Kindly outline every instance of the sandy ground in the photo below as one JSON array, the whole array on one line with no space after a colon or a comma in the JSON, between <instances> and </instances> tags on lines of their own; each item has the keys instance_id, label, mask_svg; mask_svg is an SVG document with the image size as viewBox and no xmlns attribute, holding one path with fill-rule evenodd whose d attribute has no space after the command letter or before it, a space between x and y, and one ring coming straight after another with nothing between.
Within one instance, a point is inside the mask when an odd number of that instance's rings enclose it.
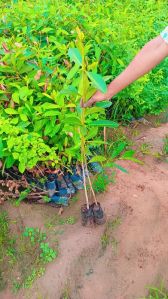
<instances>
[{"instance_id":1,"label":"sandy ground","mask_svg":"<svg viewBox=\"0 0 168 299\"><path fill-rule=\"evenodd\" d=\"M107 215L108 221L113 221L119 216L122 222L114 229L110 231L110 241L104 251L101 246L101 239L106 229L106 225L92 228L83 228L80 224L80 220L75 224L71 226L65 225L63 234L59 236L60 252L59 257L52 263L48 265L45 275L38 280L32 290L28 293L23 293L14 296L10 292L0 293L0 299L25 299L29 298L34 299L60 299L63 291L67 290L71 299L139 299L144 297L147 293L146 286L159 284L162 279L168 288L168 163L158 160L150 154L144 157L139 157L145 161L144 165L140 165L129 161L119 161L121 165L128 169L129 174L127 174L117 171L116 183L109 186L107 193L98 196ZM25 225L44 227L44 222L55 214L58 211L50 207L45 207L22 204L17 211L7 204L10 214L19 213ZM144 143L149 143L151 153L155 153L161 150L163 143L163 138L168 132L168 124L164 124L157 128L150 128L143 131L136 138L136 144ZM79 212L80 202L67 209L64 215L75 215L79 220Z\"/></svg>"}]
</instances>

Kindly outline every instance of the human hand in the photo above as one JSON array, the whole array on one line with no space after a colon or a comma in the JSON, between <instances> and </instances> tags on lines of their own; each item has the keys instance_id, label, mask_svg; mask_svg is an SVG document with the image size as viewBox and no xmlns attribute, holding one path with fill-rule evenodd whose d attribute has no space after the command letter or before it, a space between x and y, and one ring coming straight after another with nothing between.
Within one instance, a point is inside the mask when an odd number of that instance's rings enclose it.
<instances>
[{"instance_id":1,"label":"human hand","mask_svg":"<svg viewBox=\"0 0 168 299\"><path fill-rule=\"evenodd\" d=\"M93 105L94 103L99 102L104 100L108 100L110 99L110 95L109 97L108 93L105 93L105 94L99 91L97 91L87 102L83 104L83 107L89 107Z\"/></svg>"}]
</instances>

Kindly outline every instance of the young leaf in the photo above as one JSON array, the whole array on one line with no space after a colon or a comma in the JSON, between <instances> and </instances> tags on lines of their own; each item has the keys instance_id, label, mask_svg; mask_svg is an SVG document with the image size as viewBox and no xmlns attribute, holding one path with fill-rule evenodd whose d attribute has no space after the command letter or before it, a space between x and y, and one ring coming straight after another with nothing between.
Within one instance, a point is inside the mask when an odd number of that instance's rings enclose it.
<instances>
[{"instance_id":1,"label":"young leaf","mask_svg":"<svg viewBox=\"0 0 168 299\"><path fill-rule=\"evenodd\" d=\"M102 102L97 102L95 105L95 106L103 108L107 108L111 106L112 104L112 102L108 101L100 101Z\"/></svg>"},{"instance_id":2,"label":"young leaf","mask_svg":"<svg viewBox=\"0 0 168 299\"><path fill-rule=\"evenodd\" d=\"M105 162L106 160L106 158L105 157L100 155L98 155L94 156L92 159L91 157L91 161L90 159L88 163L99 162Z\"/></svg>"},{"instance_id":3,"label":"young leaf","mask_svg":"<svg viewBox=\"0 0 168 299\"><path fill-rule=\"evenodd\" d=\"M6 159L5 164L6 168L8 168L12 167L15 161L12 155L9 155Z\"/></svg>"},{"instance_id":4,"label":"young leaf","mask_svg":"<svg viewBox=\"0 0 168 299\"><path fill-rule=\"evenodd\" d=\"M74 125L81 126L81 122L80 118L79 118L76 116L67 116L65 119L65 124L70 124L74 126Z\"/></svg>"},{"instance_id":5,"label":"young leaf","mask_svg":"<svg viewBox=\"0 0 168 299\"><path fill-rule=\"evenodd\" d=\"M127 144L126 142L121 141L116 148L114 148L113 152L112 150L111 158L115 159L113 158L115 158L123 151Z\"/></svg>"},{"instance_id":6,"label":"young leaf","mask_svg":"<svg viewBox=\"0 0 168 299\"><path fill-rule=\"evenodd\" d=\"M136 163L142 165L144 164L144 162L136 158L132 157L127 157L123 158L123 156L119 159L122 160L120 159L127 160L128 160Z\"/></svg>"},{"instance_id":7,"label":"young leaf","mask_svg":"<svg viewBox=\"0 0 168 299\"><path fill-rule=\"evenodd\" d=\"M69 58L70 56L71 61L73 61L77 64L81 66L82 64L82 57L78 49L76 48L70 48L68 52Z\"/></svg>"},{"instance_id":8,"label":"young leaf","mask_svg":"<svg viewBox=\"0 0 168 299\"><path fill-rule=\"evenodd\" d=\"M79 69L79 64L77 64L72 67L74 68L71 68L71 69L67 76L67 80L71 80L75 75L78 71Z\"/></svg>"},{"instance_id":9,"label":"young leaf","mask_svg":"<svg viewBox=\"0 0 168 299\"><path fill-rule=\"evenodd\" d=\"M88 124L91 126L108 127L111 128L118 128L119 124L118 126L118 123L108 120L98 120L94 121Z\"/></svg>"},{"instance_id":10,"label":"young leaf","mask_svg":"<svg viewBox=\"0 0 168 299\"><path fill-rule=\"evenodd\" d=\"M61 113L58 111L50 110L46 112L43 114L44 117L53 116L59 115Z\"/></svg>"},{"instance_id":11,"label":"young leaf","mask_svg":"<svg viewBox=\"0 0 168 299\"><path fill-rule=\"evenodd\" d=\"M19 167L18 167L20 172L23 173L24 172L26 168L25 164L19 163Z\"/></svg>"},{"instance_id":12,"label":"young leaf","mask_svg":"<svg viewBox=\"0 0 168 299\"><path fill-rule=\"evenodd\" d=\"M96 73L92 72L87 72L87 74L90 79L92 83L95 87L97 89L104 93L108 92L107 91L107 87L105 82L102 76Z\"/></svg>"},{"instance_id":13,"label":"young leaf","mask_svg":"<svg viewBox=\"0 0 168 299\"><path fill-rule=\"evenodd\" d=\"M113 166L125 173L128 173L128 170L122 167L122 166L115 163L113 163Z\"/></svg>"},{"instance_id":14,"label":"young leaf","mask_svg":"<svg viewBox=\"0 0 168 299\"><path fill-rule=\"evenodd\" d=\"M26 114L21 113L20 116L20 117L22 121L27 121L28 119Z\"/></svg>"},{"instance_id":15,"label":"young leaf","mask_svg":"<svg viewBox=\"0 0 168 299\"><path fill-rule=\"evenodd\" d=\"M125 159L126 158L130 158L134 156L135 152L135 150L129 150L127 151L123 154L121 158Z\"/></svg>"},{"instance_id":16,"label":"young leaf","mask_svg":"<svg viewBox=\"0 0 168 299\"><path fill-rule=\"evenodd\" d=\"M12 108L6 108L5 111L7 114L14 115L19 113L14 109Z\"/></svg>"},{"instance_id":17,"label":"young leaf","mask_svg":"<svg viewBox=\"0 0 168 299\"><path fill-rule=\"evenodd\" d=\"M58 109L60 107L58 105L46 102L47 103L42 104L41 107L46 110L54 109Z\"/></svg>"}]
</instances>

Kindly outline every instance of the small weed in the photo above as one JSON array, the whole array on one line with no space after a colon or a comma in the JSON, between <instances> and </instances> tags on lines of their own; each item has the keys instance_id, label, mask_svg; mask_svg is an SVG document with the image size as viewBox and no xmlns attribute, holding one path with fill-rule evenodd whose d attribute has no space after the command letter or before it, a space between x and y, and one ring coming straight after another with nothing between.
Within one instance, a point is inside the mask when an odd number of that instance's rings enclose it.
<instances>
[{"instance_id":1,"label":"small weed","mask_svg":"<svg viewBox=\"0 0 168 299\"><path fill-rule=\"evenodd\" d=\"M76 218L73 216L71 216L64 218L58 216L54 216L51 220L48 221L45 225L46 228L50 229L58 225L63 225L67 224L72 225L76 223Z\"/></svg>"},{"instance_id":2,"label":"small weed","mask_svg":"<svg viewBox=\"0 0 168 299\"><path fill-rule=\"evenodd\" d=\"M160 126L162 122L162 121L158 119L154 121L154 127L156 127L156 128Z\"/></svg>"},{"instance_id":3,"label":"small weed","mask_svg":"<svg viewBox=\"0 0 168 299\"><path fill-rule=\"evenodd\" d=\"M112 221L109 221L106 226L105 230L102 236L101 237L101 245L103 250L105 250L110 243L111 243L114 250L116 252L117 247L118 243L118 241L114 238L113 233L116 228L121 224L121 219L118 217Z\"/></svg>"},{"instance_id":4,"label":"small weed","mask_svg":"<svg viewBox=\"0 0 168 299\"><path fill-rule=\"evenodd\" d=\"M108 233L106 231L101 237L101 245L103 250L105 250L109 244L110 242L110 237Z\"/></svg>"},{"instance_id":5,"label":"small weed","mask_svg":"<svg viewBox=\"0 0 168 299\"><path fill-rule=\"evenodd\" d=\"M78 202L79 198L78 196L74 196L71 198L71 202L75 203Z\"/></svg>"},{"instance_id":6,"label":"small weed","mask_svg":"<svg viewBox=\"0 0 168 299\"><path fill-rule=\"evenodd\" d=\"M66 219L66 224L68 224L72 225L76 223L76 218L73 216L71 216Z\"/></svg>"},{"instance_id":7,"label":"small weed","mask_svg":"<svg viewBox=\"0 0 168 299\"><path fill-rule=\"evenodd\" d=\"M119 243L114 237L113 237L112 241L111 241L113 249L116 254L117 251L117 247Z\"/></svg>"},{"instance_id":8,"label":"small weed","mask_svg":"<svg viewBox=\"0 0 168 299\"><path fill-rule=\"evenodd\" d=\"M70 295L70 291L68 287L66 287L63 291L62 295L61 295L60 299L71 299Z\"/></svg>"},{"instance_id":9,"label":"small weed","mask_svg":"<svg viewBox=\"0 0 168 299\"><path fill-rule=\"evenodd\" d=\"M121 220L120 217L115 218L114 220L110 221L107 223L107 227L112 229L113 230L117 228L119 228L117 227L121 224Z\"/></svg>"},{"instance_id":10,"label":"small weed","mask_svg":"<svg viewBox=\"0 0 168 299\"><path fill-rule=\"evenodd\" d=\"M150 150L150 144L146 143L142 143L139 149L142 154L145 155L149 155L151 151Z\"/></svg>"},{"instance_id":11,"label":"small weed","mask_svg":"<svg viewBox=\"0 0 168 299\"><path fill-rule=\"evenodd\" d=\"M168 136L167 134L164 140L163 153L164 155L168 155Z\"/></svg>"},{"instance_id":12,"label":"small weed","mask_svg":"<svg viewBox=\"0 0 168 299\"><path fill-rule=\"evenodd\" d=\"M73 216L70 216L66 218L59 218L58 222L57 223L61 225L68 224L72 225L75 224L76 220L77 219Z\"/></svg>"}]
</instances>

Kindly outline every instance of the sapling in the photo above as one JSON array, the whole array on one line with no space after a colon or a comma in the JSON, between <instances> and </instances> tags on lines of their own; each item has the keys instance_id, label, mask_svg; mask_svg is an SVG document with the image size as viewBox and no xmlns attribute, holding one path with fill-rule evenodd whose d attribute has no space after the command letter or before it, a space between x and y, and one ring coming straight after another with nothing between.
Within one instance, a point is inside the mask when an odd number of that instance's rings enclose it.
<instances>
[{"instance_id":1,"label":"sapling","mask_svg":"<svg viewBox=\"0 0 168 299\"><path fill-rule=\"evenodd\" d=\"M87 191L86 180L85 168L86 170L91 191L92 192L95 203L97 206L97 201L94 190L93 189L92 184L89 173L87 165L86 150L86 145L84 133L83 135L80 129L79 130L81 138L81 152L82 170L83 178L85 194L87 208L89 211L89 200ZM87 99L87 95L88 83L87 85L88 80L86 72L87 68L85 58L85 50L84 46L83 41L84 36L82 32L78 31L78 35L81 51L82 59L81 78L82 83L81 86L81 106L83 107L83 105L86 101ZM86 108L82 108L81 115L81 122L83 129L85 126L85 109Z\"/></svg>"},{"instance_id":2,"label":"sapling","mask_svg":"<svg viewBox=\"0 0 168 299\"><path fill-rule=\"evenodd\" d=\"M78 36L76 44L77 44L77 48L70 48L68 53L72 61L77 65L77 69L80 76L78 91L77 100L81 99L81 108L77 106L77 111L79 114L79 118L74 116L75 120L74 125L77 125L77 129L80 137L80 158L81 162L83 179L86 202L86 205L82 206L81 213L84 218L83 224L89 219L90 221L94 220L95 223L100 224L104 223L104 216L103 211L100 205L97 201L96 196L94 191L89 173L87 164L88 144L100 144L106 144L106 131L104 128L104 141L97 139L91 141L88 139L93 139L94 136L91 134L95 127L104 127L117 128L118 124L112 121L104 119L97 119L98 113L104 115L104 108L110 107L111 102L107 101L101 102L103 103L98 103L97 107L89 108L83 108L85 102L92 96L96 89L100 90L100 91L105 93L107 91L107 87L105 82L102 76L90 70L92 67L87 65L88 63L85 55L87 50L89 49L89 45L84 45L83 41L84 39L84 34L77 27L77 32ZM106 157L99 155L94 156L88 163L97 162L106 162ZM93 198L94 202L90 206L86 182L86 172L87 174L88 181ZM88 115L94 115L93 119L88 117Z\"/></svg>"}]
</instances>

